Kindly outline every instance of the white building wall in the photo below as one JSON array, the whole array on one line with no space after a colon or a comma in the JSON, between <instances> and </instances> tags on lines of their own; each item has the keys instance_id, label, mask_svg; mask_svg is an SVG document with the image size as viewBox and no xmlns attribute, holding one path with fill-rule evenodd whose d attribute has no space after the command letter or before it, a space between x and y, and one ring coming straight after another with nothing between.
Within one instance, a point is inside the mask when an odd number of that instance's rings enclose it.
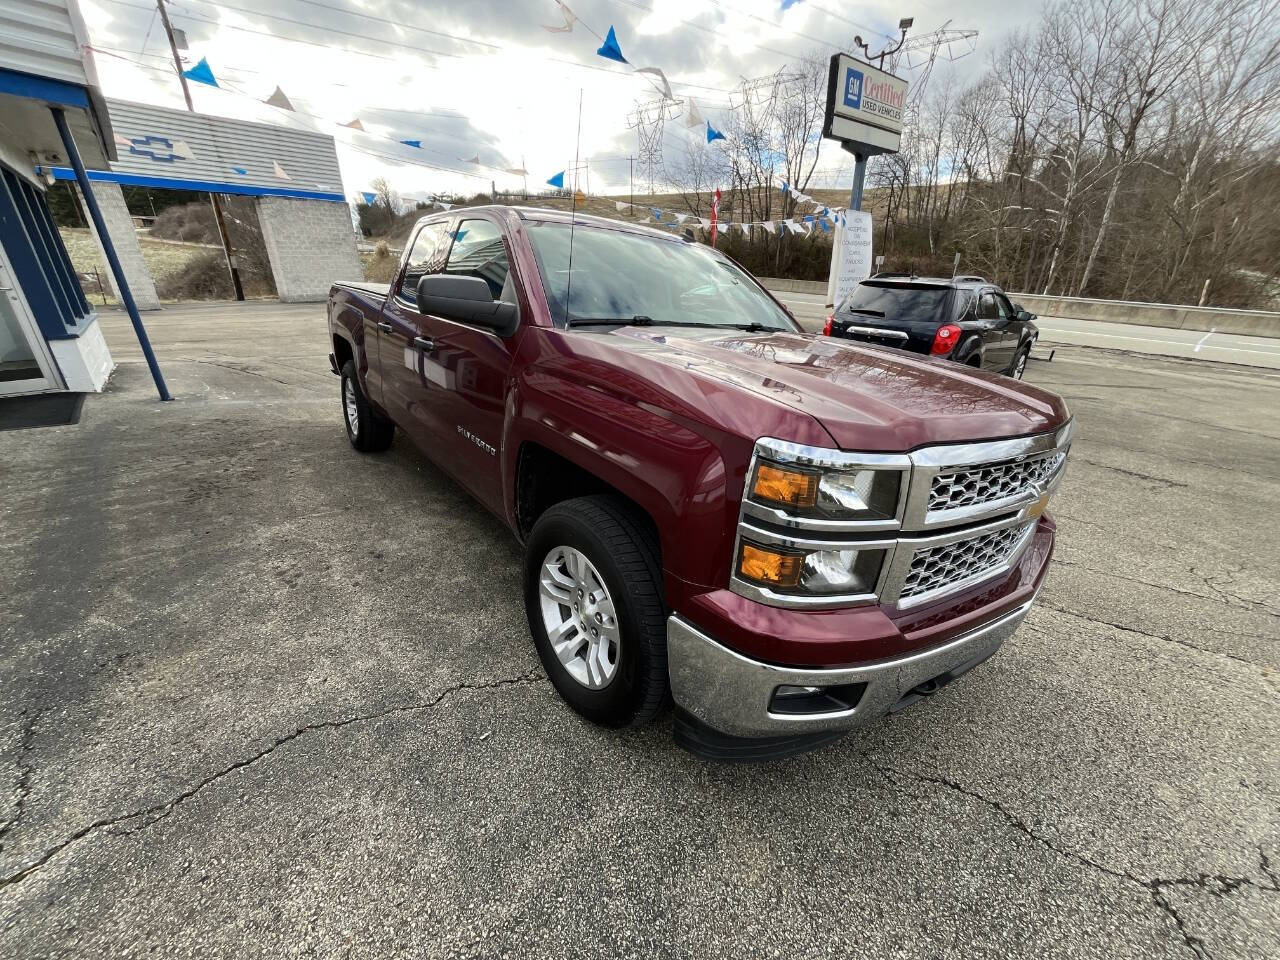
<instances>
[{"instance_id":1,"label":"white building wall","mask_svg":"<svg viewBox=\"0 0 1280 960\"><path fill-rule=\"evenodd\" d=\"M99 181L93 183L92 188L139 311L160 309L160 302L153 279L144 258L121 188L118 184ZM107 278L118 302L121 297L95 228L90 219L90 228L97 243L100 274Z\"/></svg>"},{"instance_id":2,"label":"white building wall","mask_svg":"<svg viewBox=\"0 0 1280 960\"><path fill-rule=\"evenodd\" d=\"M0 0L0 66L21 72L60 80L82 86L98 83L90 60L81 45L89 39L78 11L72 0Z\"/></svg>"},{"instance_id":3,"label":"white building wall","mask_svg":"<svg viewBox=\"0 0 1280 960\"><path fill-rule=\"evenodd\" d=\"M77 338L51 341L50 347L69 390L73 392L101 392L115 366L100 328L98 321L95 316Z\"/></svg>"},{"instance_id":4,"label":"white building wall","mask_svg":"<svg viewBox=\"0 0 1280 960\"><path fill-rule=\"evenodd\" d=\"M362 280L363 271L357 250L347 205L343 203L261 196L258 201L259 220L279 298L285 302L321 301L326 299L331 285L336 280Z\"/></svg>"}]
</instances>

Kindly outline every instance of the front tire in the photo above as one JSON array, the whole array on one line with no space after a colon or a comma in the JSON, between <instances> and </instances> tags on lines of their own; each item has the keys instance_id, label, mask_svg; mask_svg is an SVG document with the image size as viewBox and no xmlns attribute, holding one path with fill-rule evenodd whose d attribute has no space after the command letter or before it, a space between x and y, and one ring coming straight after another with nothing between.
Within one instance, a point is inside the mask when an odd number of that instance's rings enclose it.
<instances>
[{"instance_id":1,"label":"front tire","mask_svg":"<svg viewBox=\"0 0 1280 960\"><path fill-rule=\"evenodd\" d=\"M526 544L524 592L529 627L545 671L562 698L579 714L600 725L613 728L641 725L654 717L664 705L668 691L665 602L663 596L657 544L643 516L623 500L608 496L590 496L562 502L547 509L535 524Z\"/></svg>"},{"instance_id":2,"label":"front tire","mask_svg":"<svg viewBox=\"0 0 1280 960\"><path fill-rule=\"evenodd\" d=\"M1015 356L1008 375L1015 379L1022 380L1025 373L1030 351L1030 345L1020 349Z\"/></svg>"},{"instance_id":3,"label":"front tire","mask_svg":"<svg viewBox=\"0 0 1280 960\"><path fill-rule=\"evenodd\" d=\"M356 373L354 361L348 360L342 368L340 392L344 422L349 440L356 450L366 453L385 451L391 444L394 436L394 423L373 409L364 393Z\"/></svg>"}]
</instances>

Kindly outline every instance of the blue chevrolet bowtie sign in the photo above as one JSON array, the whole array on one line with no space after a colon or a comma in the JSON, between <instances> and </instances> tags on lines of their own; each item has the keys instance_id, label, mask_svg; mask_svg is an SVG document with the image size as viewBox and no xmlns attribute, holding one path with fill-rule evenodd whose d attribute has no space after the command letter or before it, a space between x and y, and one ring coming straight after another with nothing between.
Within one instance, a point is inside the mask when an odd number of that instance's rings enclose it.
<instances>
[{"instance_id":1,"label":"blue chevrolet bowtie sign","mask_svg":"<svg viewBox=\"0 0 1280 960\"><path fill-rule=\"evenodd\" d=\"M185 153L175 152L174 142L167 138L149 135L141 138L130 138L129 152L134 155L145 157L158 162L169 163L186 158Z\"/></svg>"}]
</instances>

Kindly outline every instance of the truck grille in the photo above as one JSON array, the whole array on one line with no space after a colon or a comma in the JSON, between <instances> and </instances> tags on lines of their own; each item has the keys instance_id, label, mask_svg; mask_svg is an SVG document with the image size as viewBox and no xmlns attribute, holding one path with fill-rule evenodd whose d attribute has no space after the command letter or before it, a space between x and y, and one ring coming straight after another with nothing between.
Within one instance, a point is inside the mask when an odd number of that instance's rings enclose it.
<instances>
[{"instance_id":1,"label":"truck grille","mask_svg":"<svg viewBox=\"0 0 1280 960\"><path fill-rule=\"evenodd\" d=\"M968 539L917 551L913 556L900 595L904 599L925 594L944 587L953 587L964 581L980 577L1004 564L1020 545L1023 539L1035 525L1035 520L990 532Z\"/></svg>"},{"instance_id":2,"label":"truck grille","mask_svg":"<svg viewBox=\"0 0 1280 960\"><path fill-rule=\"evenodd\" d=\"M989 464L938 474L932 480L928 507L929 513L995 502L1016 496L1032 487L1042 488L1062 467L1066 459L1067 451L1062 449L1034 459Z\"/></svg>"}]
</instances>

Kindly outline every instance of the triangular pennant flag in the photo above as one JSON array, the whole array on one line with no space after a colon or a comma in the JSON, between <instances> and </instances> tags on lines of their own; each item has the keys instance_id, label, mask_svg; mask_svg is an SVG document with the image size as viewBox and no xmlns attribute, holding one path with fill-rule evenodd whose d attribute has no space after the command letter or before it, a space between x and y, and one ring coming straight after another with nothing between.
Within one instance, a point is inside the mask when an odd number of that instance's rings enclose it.
<instances>
[{"instance_id":1,"label":"triangular pennant flag","mask_svg":"<svg viewBox=\"0 0 1280 960\"><path fill-rule=\"evenodd\" d=\"M514 176L527 176L528 172L525 168L507 168L505 172Z\"/></svg>"},{"instance_id":2,"label":"triangular pennant flag","mask_svg":"<svg viewBox=\"0 0 1280 960\"><path fill-rule=\"evenodd\" d=\"M181 140L174 140L171 150L174 156L182 159L191 160L195 160L195 154L187 143Z\"/></svg>"},{"instance_id":3,"label":"triangular pennant flag","mask_svg":"<svg viewBox=\"0 0 1280 960\"><path fill-rule=\"evenodd\" d=\"M573 27L576 17L568 7L557 0L558 6L564 19L564 24L561 26L549 26L543 25L543 29L552 33L567 33L572 32Z\"/></svg>"},{"instance_id":4,"label":"triangular pennant flag","mask_svg":"<svg viewBox=\"0 0 1280 960\"><path fill-rule=\"evenodd\" d=\"M656 76L659 80L664 99L671 100L675 99L671 86L664 73L660 68L651 66L636 69L635 73L647 74Z\"/></svg>"},{"instance_id":5,"label":"triangular pennant flag","mask_svg":"<svg viewBox=\"0 0 1280 960\"><path fill-rule=\"evenodd\" d=\"M781 191L785 196L789 192L790 188L788 183L784 181L781 185Z\"/></svg>"},{"instance_id":6,"label":"triangular pennant flag","mask_svg":"<svg viewBox=\"0 0 1280 960\"><path fill-rule=\"evenodd\" d=\"M719 233L723 234L728 232L730 224L723 222L719 222L717 225L717 229Z\"/></svg>"},{"instance_id":7,"label":"triangular pennant flag","mask_svg":"<svg viewBox=\"0 0 1280 960\"><path fill-rule=\"evenodd\" d=\"M660 208L653 207L655 208L650 208L655 222L661 222L662 218L662 212Z\"/></svg>"},{"instance_id":8,"label":"triangular pennant flag","mask_svg":"<svg viewBox=\"0 0 1280 960\"><path fill-rule=\"evenodd\" d=\"M830 232L831 228L826 219L819 219L818 223L824 232Z\"/></svg>"},{"instance_id":9,"label":"triangular pennant flag","mask_svg":"<svg viewBox=\"0 0 1280 960\"><path fill-rule=\"evenodd\" d=\"M691 129L701 127L705 121L691 98L686 100L687 108L686 106L685 126Z\"/></svg>"},{"instance_id":10,"label":"triangular pennant flag","mask_svg":"<svg viewBox=\"0 0 1280 960\"><path fill-rule=\"evenodd\" d=\"M295 109L288 97L278 85L271 96L264 101L266 104L283 110L294 111Z\"/></svg>"},{"instance_id":11,"label":"triangular pennant flag","mask_svg":"<svg viewBox=\"0 0 1280 960\"><path fill-rule=\"evenodd\" d=\"M750 237L752 224L746 223L739 224L744 236Z\"/></svg>"},{"instance_id":12,"label":"triangular pennant flag","mask_svg":"<svg viewBox=\"0 0 1280 960\"><path fill-rule=\"evenodd\" d=\"M477 154L471 158L459 158L461 162L464 162L477 165L480 163L479 155Z\"/></svg>"},{"instance_id":13,"label":"triangular pennant flag","mask_svg":"<svg viewBox=\"0 0 1280 960\"><path fill-rule=\"evenodd\" d=\"M132 141L117 132L114 136L114 140L115 144L127 147L132 147Z\"/></svg>"},{"instance_id":14,"label":"triangular pennant flag","mask_svg":"<svg viewBox=\"0 0 1280 960\"><path fill-rule=\"evenodd\" d=\"M790 232L803 234L805 232L802 226L794 220L788 220L784 222L786 227Z\"/></svg>"},{"instance_id":15,"label":"triangular pennant flag","mask_svg":"<svg viewBox=\"0 0 1280 960\"><path fill-rule=\"evenodd\" d=\"M765 221L761 223L761 226L771 234L776 233L775 222L773 221Z\"/></svg>"},{"instance_id":16,"label":"triangular pennant flag","mask_svg":"<svg viewBox=\"0 0 1280 960\"><path fill-rule=\"evenodd\" d=\"M618 212L623 212L630 209L632 205L626 202L615 201L615 207Z\"/></svg>"},{"instance_id":17,"label":"triangular pennant flag","mask_svg":"<svg viewBox=\"0 0 1280 960\"><path fill-rule=\"evenodd\" d=\"M219 86L206 58L202 57L196 65L182 72L182 76L190 80L215 87ZM291 105L288 109L292 109Z\"/></svg>"},{"instance_id":18,"label":"triangular pennant flag","mask_svg":"<svg viewBox=\"0 0 1280 960\"><path fill-rule=\"evenodd\" d=\"M248 170L246 168L238 166L232 166L231 169L237 174L243 176L248 174Z\"/></svg>"},{"instance_id":19,"label":"triangular pennant flag","mask_svg":"<svg viewBox=\"0 0 1280 960\"><path fill-rule=\"evenodd\" d=\"M710 228L711 222L709 219L703 218L699 218L699 224L702 228L706 229Z\"/></svg>"},{"instance_id":20,"label":"triangular pennant flag","mask_svg":"<svg viewBox=\"0 0 1280 960\"><path fill-rule=\"evenodd\" d=\"M601 47L597 50L597 54L602 57L608 59L624 64L628 63L621 51L616 37L614 27L610 25L605 39Z\"/></svg>"},{"instance_id":21,"label":"triangular pennant flag","mask_svg":"<svg viewBox=\"0 0 1280 960\"><path fill-rule=\"evenodd\" d=\"M688 219L690 215L686 213L674 213L672 215L677 222L683 224L687 218Z\"/></svg>"},{"instance_id":22,"label":"triangular pennant flag","mask_svg":"<svg viewBox=\"0 0 1280 960\"><path fill-rule=\"evenodd\" d=\"M800 219L805 223L812 223L815 221L815 217L812 215L805 215Z\"/></svg>"},{"instance_id":23,"label":"triangular pennant flag","mask_svg":"<svg viewBox=\"0 0 1280 960\"><path fill-rule=\"evenodd\" d=\"M587 200L586 195L580 191L575 191L574 198L575 205L583 205Z\"/></svg>"},{"instance_id":24,"label":"triangular pennant flag","mask_svg":"<svg viewBox=\"0 0 1280 960\"><path fill-rule=\"evenodd\" d=\"M565 171L561 171L546 181L547 184L557 189L564 189L564 181Z\"/></svg>"},{"instance_id":25,"label":"triangular pennant flag","mask_svg":"<svg viewBox=\"0 0 1280 960\"><path fill-rule=\"evenodd\" d=\"M356 117L349 122L341 125L345 127L363 132L364 128L360 119Z\"/></svg>"},{"instance_id":26,"label":"triangular pennant flag","mask_svg":"<svg viewBox=\"0 0 1280 960\"><path fill-rule=\"evenodd\" d=\"M421 149L421 141L414 139L407 139L398 141L402 144L417 149Z\"/></svg>"},{"instance_id":27,"label":"triangular pennant flag","mask_svg":"<svg viewBox=\"0 0 1280 960\"><path fill-rule=\"evenodd\" d=\"M713 128L711 124L707 121L706 126L706 139L708 144L713 142L716 140L722 140L726 138L723 133Z\"/></svg>"},{"instance_id":28,"label":"triangular pennant flag","mask_svg":"<svg viewBox=\"0 0 1280 960\"><path fill-rule=\"evenodd\" d=\"M375 193L365 191L361 195L366 206L373 206L377 198Z\"/></svg>"},{"instance_id":29,"label":"triangular pennant flag","mask_svg":"<svg viewBox=\"0 0 1280 960\"><path fill-rule=\"evenodd\" d=\"M437 200L434 205L439 208L446 211L450 210L452 208L452 204L444 203Z\"/></svg>"},{"instance_id":30,"label":"triangular pennant flag","mask_svg":"<svg viewBox=\"0 0 1280 960\"><path fill-rule=\"evenodd\" d=\"M289 180L293 179L289 175L278 162L273 160L273 172L276 177L280 179Z\"/></svg>"}]
</instances>

